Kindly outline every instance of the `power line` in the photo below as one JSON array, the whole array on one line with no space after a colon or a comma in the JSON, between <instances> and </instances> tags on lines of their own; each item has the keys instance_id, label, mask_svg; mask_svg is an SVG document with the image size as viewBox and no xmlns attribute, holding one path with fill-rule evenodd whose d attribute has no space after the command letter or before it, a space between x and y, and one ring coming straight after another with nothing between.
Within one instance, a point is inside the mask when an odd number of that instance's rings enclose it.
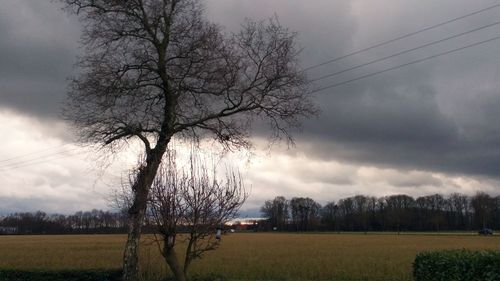
<instances>
[{"instance_id":1,"label":"power line","mask_svg":"<svg viewBox=\"0 0 500 281\"><path fill-rule=\"evenodd\" d=\"M15 160L19 158L24 158L28 156L40 154L40 153L53 150L60 148L64 148L63 147L68 145L69 144L64 144L62 145L61 145L45 149L34 152L21 155L6 159L2 160L0 160L0 163L7 162L13 160Z\"/></svg>"},{"instance_id":2,"label":"power line","mask_svg":"<svg viewBox=\"0 0 500 281\"><path fill-rule=\"evenodd\" d=\"M310 80L314 82L328 78L356 69L372 64L386 60L397 56L415 51L419 49L431 46L446 41L463 36L464 35L472 33L481 30L500 24L500 21L499 21L483 26L451 36L441 39L428 43L412 48L403 51L384 57L377 59L355 66L342 70L329 74Z\"/></svg>"},{"instance_id":3,"label":"power line","mask_svg":"<svg viewBox=\"0 0 500 281\"><path fill-rule=\"evenodd\" d=\"M42 159L49 158L53 156L62 154L70 152L77 150L76 148L72 149L69 149L60 151L53 153L40 156L33 158L17 161L12 162L10 163L6 163L0 164L0 168L7 166L18 164L22 164L24 163Z\"/></svg>"},{"instance_id":4,"label":"power line","mask_svg":"<svg viewBox=\"0 0 500 281\"><path fill-rule=\"evenodd\" d=\"M42 160L48 158L50 158L54 156L71 152L78 150L75 148L73 149L69 149L41 156L29 159L7 163L4 162L3 164L0 164L0 168L8 167L14 165L19 165L37 160Z\"/></svg>"},{"instance_id":5,"label":"power line","mask_svg":"<svg viewBox=\"0 0 500 281\"><path fill-rule=\"evenodd\" d=\"M335 62L348 57L353 56L372 49L392 43L399 40L404 39L423 32L434 29L441 26L463 19L495 8L500 7L500 3L480 10L478 10L462 16L456 17L446 21L412 32L389 40L381 42L365 48L352 52L347 54L324 62L319 64L313 65L303 69L302 72L305 72L318 67Z\"/></svg>"},{"instance_id":6,"label":"power line","mask_svg":"<svg viewBox=\"0 0 500 281\"><path fill-rule=\"evenodd\" d=\"M336 87L356 81L387 72L404 67L414 64L429 60L434 58L442 56L462 50L490 42L500 39L500 35L492 38L482 41L471 44L458 48L450 50L445 52L430 56L420 59L396 66L372 73L355 78L337 83L324 87L312 91L312 93L319 92L328 89Z\"/></svg>"},{"instance_id":7,"label":"power line","mask_svg":"<svg viewBox=\"0 0 500 281\"><path fill-rule=\"evenodd\" d=\"M79 155L84 154L84 152L80 152L78 153L66 155L63 155L59 157L53 158L49 158L39 161L31 162L27 162L23 164L18 163L14 164L12 164L9 166L4 166L0 167L0 170L4 170L15 169L30 166L45 163L61 159Z\"/></svg>"}]
</instances>

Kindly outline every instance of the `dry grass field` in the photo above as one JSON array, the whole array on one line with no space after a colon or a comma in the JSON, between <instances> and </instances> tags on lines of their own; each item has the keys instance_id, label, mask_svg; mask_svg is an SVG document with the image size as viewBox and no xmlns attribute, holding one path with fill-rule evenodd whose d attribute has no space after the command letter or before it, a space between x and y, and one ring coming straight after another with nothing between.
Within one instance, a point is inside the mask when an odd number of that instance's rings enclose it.
<instances>
[{"instance_id":1,"label":"dry grass field","mask_svg":"<svg viewBox=\"0 0 500 281\"><path fill-rule=\"evenodd\" d=\"M427 250L440 249L500 249L500 236L484 237L469 235L422 235L418 234L408 235L382 234L317 234L241 233L224 236L220 249L206 255L204 259L196 261L193 265L192 273L206 273L222 274L230 279L245 280L411 280L411 266L416 253ZM105 269L119 268L121 264L122 250L125 237L120 235L88 235L84 236L0 236L0 268L19 269ZM150 274L159 276L166 272L156 246L151 236L145 237L142 255L143 268Z\"/></svg>"}]
</instances>

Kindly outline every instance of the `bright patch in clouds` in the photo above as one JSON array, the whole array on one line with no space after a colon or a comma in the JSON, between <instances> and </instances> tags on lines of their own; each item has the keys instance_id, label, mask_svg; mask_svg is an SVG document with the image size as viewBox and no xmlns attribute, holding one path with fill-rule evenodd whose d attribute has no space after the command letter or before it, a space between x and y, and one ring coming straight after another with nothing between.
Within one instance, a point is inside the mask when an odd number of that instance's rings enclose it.
<instances>
[{"instance_id":1,"label":"bright patch in clouds","mask_svg":"<svg viewBox=\"0 0 500 281\"><path fill-rule=\"evenodd\" d=\"M472 195L478 191L484 191L493 194L497 194L498 181L485 178L414 170L400 170L393 168L379 167L367 164L362 165L332 160L328 161L316 158L311 158L300 152L300 144L288 150L282 149L277 149L270 154L260 149L246 167L245 174L247 183L252 185L252 194L245 206L246 209L256 210L262 205L264 201L279 196L284 196L289 199L296 196L310 197L323 204L330 201L337 201L342 198L363 194L379 197L396 194L406 194L415 197L437 193L445 195L457 192Z\"/></svg>"},{"instance_id":2,"label":"bright patch in clouds","mask_svg":"<svg viewBox=\"0 0 500 281\"><path fill-rule=\"evenodd\" d=\"M0 150L0 179L2 183L0 187L0 212L25 211L34 211L40 209L49 212L66 213L84 209L101 208L107 208L107 198L109 194L109 183L113 180L109 172L101 177L102 172L94 163L89 149L85 149L66 142L53 134L55 122L50 124L52 128L33 118L8 111L0 111L0 130L7 133L3 134Z\"/></svg>"},{"instance_id":3,"label":"bright patch in clouds","mask_svg":"<svg viewBox=\"0 0 500 281\"><path fill-rule=\"evenodd\" d=\"M69 213L79 210L88 210L93 208L108 209L110 196L113 190L120 187L122 177L134 164L140 148L132 149L113 158L106 169L95 163L96 151L66 143L63 138L54 137L53 130L62 130L63 125L59 128L45 126L43 122L9 111L0 111L0 130L9 133L4 135L0 149L0 179L3 183L0 187L0 212L27 211L43 210L49 212ZM472 194L479 190L495 193L496 181L489 179L413 170L397 170L393 168L386 168L309 157L302 152L300 145L287 149L276 147L270 153L267 149L256 147L252 156L245 152L227 153L222 161L217 160L219 150L208 153L203 157L210 159L222 169L226 166L235 166L240 170L247 189L252 193L241 212L256 215L264 201L281 195L290 198L296 196L310 197L322 203L360 194L382 196L401 193L416 196L438 193L446 194L457 192ZM189 149L181 144L175 146L181 150L181 159L187 156ZM262 140L255 143L263 144Z\"/></svg>"}]
</instances>

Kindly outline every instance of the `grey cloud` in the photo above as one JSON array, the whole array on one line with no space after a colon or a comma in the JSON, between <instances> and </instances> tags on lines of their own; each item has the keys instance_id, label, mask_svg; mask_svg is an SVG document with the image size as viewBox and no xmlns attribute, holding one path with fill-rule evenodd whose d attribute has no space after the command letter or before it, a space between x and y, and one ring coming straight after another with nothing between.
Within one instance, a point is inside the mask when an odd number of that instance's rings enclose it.
<instances>
[{"instance_id":1,"label":"grey cloud","mask_svg":"<svg viewBox=\"0 0 500 281\"><path fill-rule=\"evenodd\" d=\"M352 40L357 28L356 20L352 14L350 1L339 1L317 0L310 1L296 0L241 0L237 1L231 0L207 0L208 17L232 31L237 31L241 23L247 18L258 20L263 20L277 15L281 23L294 31L298 32L299 45L303 47L302 61L305 66L323 62L327 58L338 56L352 48Z\"/></svg>"},{"instance_id":2,"label":"grey cloud","mask_svg":"<svg viewBox=\"0 0 500 281\"><path fill-rule=\"evenodd\" d=\"M355 84L324 94L332 96L319 98L324 109L322 117L305 125L304 141L312 143L310 152L321 157L339 157L348 161L376 163L383 165L441 171L455 173L480 174L498 177L500 173L499 164L499 124L494 121L500 117L498 98L498 87L496 80L475 79L467 75L469 88L457 86L452 94L442 90L454 86L441 73L453 72L458 76L458 69L465 69L459 66L454 68L454 62L448 62L445 71L434 71L435 64L424 65L374 78L364 83ZM455 83L464 84L463 80ZM428 68L427 74L422 70Z\"/></svg>"},{"instance_id":3,"label":"grey cloud","mask_svg":"<svg viewBox=\"0 0 500 281\"><path fill-rule=\"evenodd\" d=\"M240 210L239 214L239 218L258 218L262 216L262 214L260 211L260 207L256 208L248 208ZM260 204L262 203L260 202L259 202Z\"/></svg>"},{"instance_id":4,"label":"grey cloud","mask_svg":"<svg viewBox=\"0 0 500 281\"><path fill-rule=\"evenodd\" d=\"M87 202L80 200L73 200L65 198L64 199L60 198L40 197L33 196L28 198L0 197L0 214L8 214L16 212L28 212L43 211L52 214L70 214L81 210L102 209L105 204L103 200L96 198Z\"/></svg>"},{"instance_id":5,"label":"grey cloud","mask_svg":"<svg viewBox=\"0 0 500 281\"><path fill-rule=\"evenodd\" d=\"M438 187L443 186L443 181L440 179L428 174L422 173L409 173L405 174L401 174L390 177L386 180L388 184L398 187L402 187L417 188L424 186L429 186Z\"/></svg>"},{"instance_id":6,"label":"grey cloud","mask_svg":"<svg viewBox=\"0 0 500 281\"><path fill-rule=\"evenodd\" d=\"M497 42L444 57L365 79L318 93L318 102L323 110L320 119L305 121L303 133L297 138L309 155L325 159L335 158L354 163L365 163L387 167L479 175L500 177L499 123L494 121L500 117L497 78L498 68ZM342 81L464 45L491 36L490 31L442 46L421 51L344 75L331 82ZM410 24L421 27L450 18L452 13L441 11L431 21L425 14L423 19ZM378 56L366 53L366 59L349 59L342 65L329 66L331 72L351 66ZM460 2L461 9L457 9L456 2L448 4L454 7L455 15L463 14L483 7ZM380 38L390 38L405 32L398 26L393 26L390 34L385 34ZM379 52L389 54L402 49L387 46ZM450 35L450 29L443 29L435 34L436 38ZM414 5L414 1L401 3L398 7L406 9ZM484 24L492 17L491 13L478 19ZM399 18L408 11L398 11L396 6L395 19ZM413 30L406 21L402 21L405 30ZM425 2L422 6L432 9L433 5L442 6ZM376 32L378 25L363 28ZM456 30L467 30L466 24L461 24ZM452 77L460 77L460 80L450 83ZM380 40L376 35L371 41ZM483 2L487 7L492 2ZM321 81L321 86L330 84ZM448 92L450 88L454 89L453 93Z\"/></svg>"},{"instance_id":7,"label":"grey cloud","mask_svg":"<svg viewBox=\"0 0 500 281\"><path fill-rule=\"evenodd\" d=\"M353 175L353 169L349 169L344 167L340 167L340 165L328 165L331 163L323 163L320 165L309 160L303 159L302 161L299 159L295 159L295 164L285 170L283 174L292 175L299 180L305 184L318 183L328 184L335 185L348 185L353 184L352 173Z\"/></svg>"},{"instance_id":8,"label":"grey cloud","mask_svg":"<svg viewBox=\"0 0 500 281\"><path fill-rule=\"evenodd\" d=\"M480 46L323 91L316 94L317 104L323 109L319 118L304 121L302 130L295 133L299 149L303 149L307 155L325 160L336 159L352 163L459 174L500 176L500 141L499 137L500 123L495 122L500 116L497 80L500 62L497 53L498 43L493 42L487 45ZM279 14L283 22L299 32L304 46L303 61L305 66L324 61L379 42L495 4L493 1L395 1L391 0L372 2L362 1L338 2L327 4L323 1L316 1L299 4L294 0L285 4L278 1L257 2L254 6L248 1L227 1L216 5L214 1L209 2L217 11L214 17L234 25L235 19L246 16L269 15L274 12ZM495 9L392 44L309 71L310 78L315 78L455 34L495 21L498 17L499 9ZM349 72L315 83L318 88L344 81L489 38L495 35L498 26ZM304 12L294 13L292 9L300 7ZM265 134L259 126L256 130L257 135ZM310 22L304 22L302 15L308 15ZM382 11L379 7L391 7Z\"/></svg>"},{"instance_id":9,"label":"grey cloud","mask_svg":"<svg viewBox=\"0 0 500 281\"><path fill-rule=\"evenodd\" d=\"M381 167L404 171L401 176L388 181L385 191L404 190L417 187L427 191L427 185L448 190L440 180L425 175L415 176L408 172L414 170L447 173L451 175L484 176L497 180L500 176L500 97L498 41L487 44L320 92L316 94L317 105L323 110L318 118L304 121L302 130L295 132L297 148L286 153L293 154L299 150L307 156L306 162L336 161L349 165ZM493 1L445 0L441 1L423 0L340 1L318 0L207 0L208 16L231 31L236 31L244 18L264 19L277 14L283 24L298 32L300 44L304 49L301 55L304 67L325 61L378 42L497 3ZM57 115L66 91L66 77L70 76L78 49L79 26L75 19L66 16L57 5L48 1L13 0L0 0L0 106L45 120L44 131L54 123L58 129L49 133L59 136L63 134ZM255 213L261 201L283 193L300 196L302 188L320 183L342 186L334 190L340 194L349 193L345 185L356 186L354 171L348 171L342 176L327 170L323 166L311 168L305 165L301 168L279 169L268 175L252 175L255 191L248 205L249 213ZM308 72L311 79L485 24L497 20L500 9L495 9L481 15L340 61ZM498 32L499 26L488 30L337 76L317 83L315 87L327 86L487 38ZM286 171L295 176L294 182L279 179ZM30 199L15 199L23 206L30 206ZM267 134L257 125L256 136ZM367 188L358 186L355 190L361 192Z\"/></svg>"},{"instance_id":10,"label":"grey cloud","mask_svg":"<svg viewBox=\"0 0 500 281\"><path fill-rule=\"evenodd\" d=\"M18 1L0 1L2 5L0 12L0 33L2 37L0 41L0 107L16 110L23 113L44 118L57 119L60 111L60 104L63 100L66 92L67 77L72 76L72 67L78 52L79 25L64 15L56 1L38 1L20 0Z\"/></svg>"}]
</instances>

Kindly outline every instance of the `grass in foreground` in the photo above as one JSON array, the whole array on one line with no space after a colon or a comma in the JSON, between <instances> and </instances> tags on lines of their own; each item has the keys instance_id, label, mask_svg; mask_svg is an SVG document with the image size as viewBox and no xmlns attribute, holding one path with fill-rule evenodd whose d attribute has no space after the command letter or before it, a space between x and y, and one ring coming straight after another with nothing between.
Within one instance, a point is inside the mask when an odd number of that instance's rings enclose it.
<instances>
[{"instance_id":1,"label":"grass in foreground","mask_svg":"<svg viewBox=\"0 0 500 281\"><path fill-rule=\"evenodd\" d=\"M446 249L500 249L500 236L488 237L457 235L370 235L348 234L293 234L271 233L249 233L224 236L220 249L207 254L204 259L194 262L191 273L196 274L205 274L222 275L230 279L243 280L365 280L373 281L392 280L412 280L411 273L412 263L417 253L425 250ZM125 237L120 235L88 235L86 236L0 236L0 268L19 269L64 270L87 269L120 269ZM162 276L167 273L157 247L150 236L146 236L143 243L142 256L143 269L152 277Z\"/></svg>"}]
</instances>

